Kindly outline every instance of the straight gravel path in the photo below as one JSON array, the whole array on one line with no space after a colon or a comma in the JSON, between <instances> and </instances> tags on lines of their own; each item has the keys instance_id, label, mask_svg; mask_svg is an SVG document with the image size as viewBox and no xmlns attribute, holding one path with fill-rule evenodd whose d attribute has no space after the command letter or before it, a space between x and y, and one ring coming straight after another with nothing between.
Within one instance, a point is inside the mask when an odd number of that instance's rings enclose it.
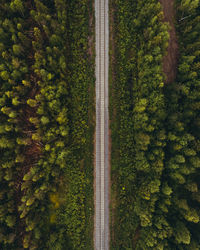
<instances>
[{"instance_id":1,"label":"straight gravel path","mask_svg":"<svg viewBox=\"0 0 200 250\"><path fill-rule=\"evenodd\" d=\"M108 14L108 0L95 0L95 14L96 22L95 26L96 30L96 94L96 157L95 168L96 172L95 181L96 185L95 190L95 221L94 244L96 250L109 250L109 188L108 184L109 180L109 165L108 150L109 138L108 134L109 130L108 125L109 118L108 109L108 73L109 61L108 57L109 49L109 37Z\"/></svg>"}]
</instances>

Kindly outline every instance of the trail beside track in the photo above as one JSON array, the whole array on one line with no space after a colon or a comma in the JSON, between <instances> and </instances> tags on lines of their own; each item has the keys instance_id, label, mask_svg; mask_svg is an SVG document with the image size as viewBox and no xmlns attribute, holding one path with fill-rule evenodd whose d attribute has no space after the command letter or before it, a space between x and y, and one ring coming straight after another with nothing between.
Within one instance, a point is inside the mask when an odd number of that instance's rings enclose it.
<instances>
[{"instance_id":1,"label":"trail beside track","mask_svg":"<svg viewBox=\"0 0 200 250\"><path fill-rule=\"evenodd\" d=\"M169 34L170 36L169 41L169 45L167 51L167 53L163 60L163 70L166 76L166 83L170 83L174 81L176 77L177 70L178 54L178 39L177 39L175 27L174 22L175 17L174 2L176 1L172 0L159 0L163 9L164 17L164 21L169 23L170 27Z\"/></svg>"}]
</instances>

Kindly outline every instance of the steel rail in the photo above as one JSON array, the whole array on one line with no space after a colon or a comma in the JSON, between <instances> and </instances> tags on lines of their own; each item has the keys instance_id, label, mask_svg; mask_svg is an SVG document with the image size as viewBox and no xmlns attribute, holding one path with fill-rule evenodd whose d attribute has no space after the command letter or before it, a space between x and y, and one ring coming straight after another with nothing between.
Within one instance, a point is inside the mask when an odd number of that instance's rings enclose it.
<instances>
[{"instance_id":1,"label":"steel rail","mask_svg":"<svg viewBox=\"0 0 200 250\"><path fill-rule=\"evenodd\" d=\"M96 42L95 48L96 50L96 64L95 68L96 80L96 151L96 155L95 170L96 174L95 178L96 182L95 198L96 196L95 207L95 231L94 244L96 250L109 250L109 157L108 153L109 147L109 130L108 126L109 122L108 103L108 78L109 56L108 57L109 49L109 37L108 14L108 0L95 0L95 20L96 36L95 34Z\"/></svg>"}]
</instances>

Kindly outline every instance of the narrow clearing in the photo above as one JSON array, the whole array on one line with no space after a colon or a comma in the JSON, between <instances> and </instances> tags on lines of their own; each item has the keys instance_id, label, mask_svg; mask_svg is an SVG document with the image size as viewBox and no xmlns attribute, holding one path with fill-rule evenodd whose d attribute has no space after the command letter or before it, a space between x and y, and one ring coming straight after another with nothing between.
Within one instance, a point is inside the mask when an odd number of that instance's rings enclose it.
<instances>
[{"instance_id":1,"label":"narrow clearing","mask_svg":"<svg viewBox=\"0 0 200 250\"><path fill-rule=\"evenodd\" d=\"M178 40L176 34L174 22L175 17L174 2L176 1L172 0L159 0L162 6L164 15L164 21L169 23L170 26L169 35L170 33L169 44L167 51L167 53L164 57L163 62L163 70L166 76L166 83L170 83L174 81L176 77L177 70L178 54Z\"/></svg>"}]
</instances>

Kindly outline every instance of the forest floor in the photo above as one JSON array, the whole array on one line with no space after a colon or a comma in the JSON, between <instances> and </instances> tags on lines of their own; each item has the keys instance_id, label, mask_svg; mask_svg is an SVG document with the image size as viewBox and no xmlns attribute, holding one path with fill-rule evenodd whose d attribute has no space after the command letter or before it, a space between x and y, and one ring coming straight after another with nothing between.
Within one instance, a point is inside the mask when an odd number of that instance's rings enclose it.
<instances>
[{"instance_id":1,"label":"forest floor","mask_svg":"<svg viewBox=\"0 0 200 250\"><path fill-rule=\"evenodd\" d=\"M176 34L175 26L174 22L175 18L174 0L159 0L163 8L164 17L164 21L169 23L170 27L169 32L170 37L169 39L169 43L167 51L167 53L164 57L163 62L163 70L166 76L166 83L171 83L175 80L177 71L178 55L178 40Z\"/></svg>"}]
</instances>

